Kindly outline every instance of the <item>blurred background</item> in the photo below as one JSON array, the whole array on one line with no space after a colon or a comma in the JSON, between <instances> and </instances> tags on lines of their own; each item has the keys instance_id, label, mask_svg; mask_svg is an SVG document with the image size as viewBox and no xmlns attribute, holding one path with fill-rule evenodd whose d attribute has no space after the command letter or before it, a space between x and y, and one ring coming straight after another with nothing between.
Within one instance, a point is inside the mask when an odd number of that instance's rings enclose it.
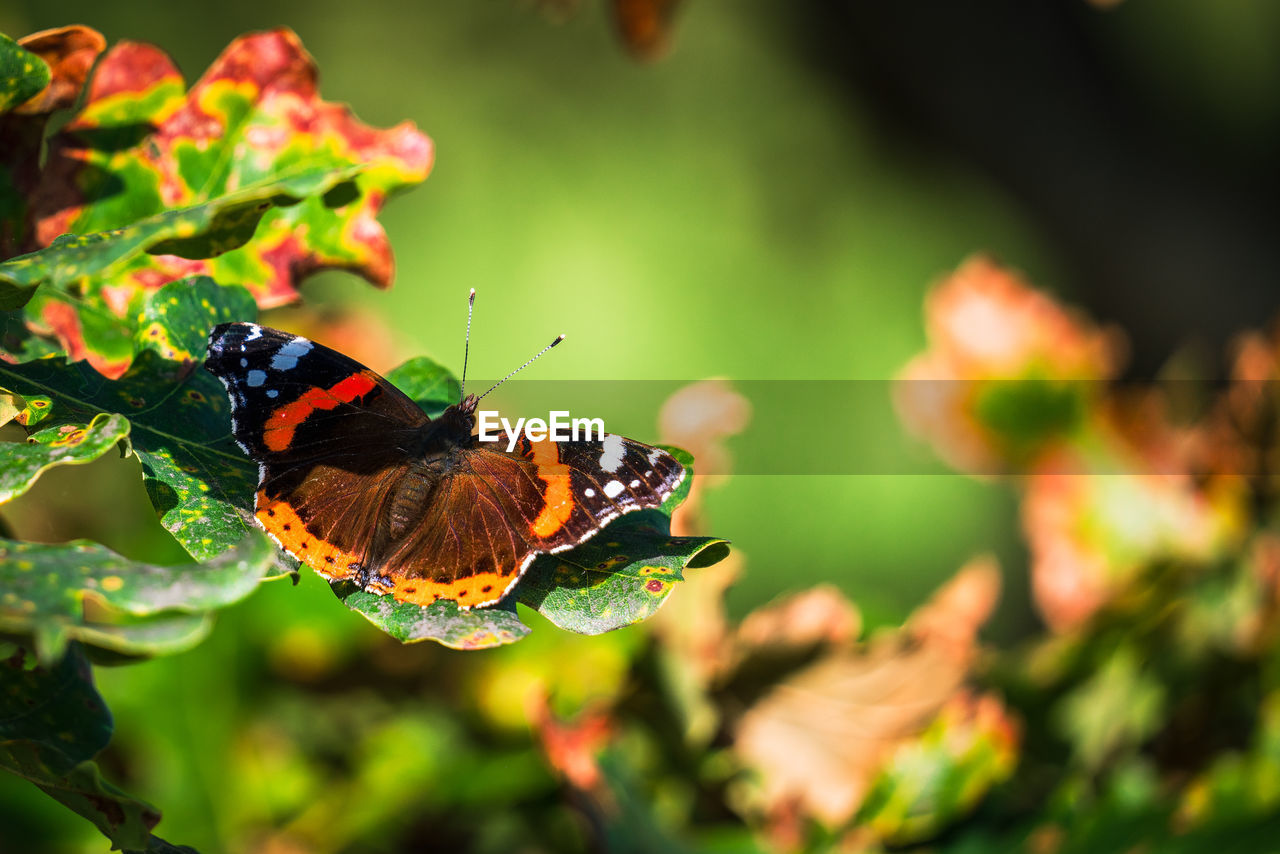
<instances>
[{"instance_id":1,"label":"blurred background","mask_svg":"<svg viewBox=\"0 0 1280 854\"><path fill-rule=\"evenodd\" d=\"M727 606L734 618L784 592L829 581L856 602L868 627L897 624L974 552L994 551L1005 568L1004 597L987 635L1011 643L1035 629L1014 497L938 465L894 420L887 383L924 344L923 294L971 253L985 251L1127 336L1128 379L1151 379L1190 353L1207 376L1222 376L1231 336L1272 317L1280 255L1276 154L1280 135L1280 6L1265 0L886 2L688 1L674 6L664 44L647 53L623 41L610 7L585 0L414 3L386 0L161 5L10 0L0 6L0 30L13 36L73 22L164 48L192 82L237 34L286 25L297 32L321 69L321 93L377 127L412 119L437 145L428 182L389 204L381 217L397 254L396 284L384 293L349 275L324 273L302 289L311 313L267 315L275 325L346 322L352 351L381 371L416 353L460 369L465 291L477 288L472 373L497 377L562 330L569 341L535 368L538 380L683 381L861 380L883 393L881 404L836 423L797 412L779 432L764 411L729 443L730 454L758 459L793 445L855 444L865 459L910 460L901 473L846 475L738 473L701 498L701 530L731 539L741 563ZM210 641L182 656L97 673L117 720L117 738L101 762L112 780L163 808L162 836L208 851L520 850L530 828L573 849L582 832L550 805L563 797L528 737L527 694L538 685L566 715L614 692L650 628L642 625L599 638L572 637L529 615L536 633L518 646L470 656L430 646L400 647L340 605L311 572L296 586L277 581L223 616ZM150 515L140 481L119 474L137 461L107 460L90 491L53 471L6 514L34 540L89 536L135 558L179 559ZM6 831L51 851L104 850L94 832L44 796L0 778ZM643 407L608 427L646 442L658 440L657 411Z\"/></svg>"}]
</instances>

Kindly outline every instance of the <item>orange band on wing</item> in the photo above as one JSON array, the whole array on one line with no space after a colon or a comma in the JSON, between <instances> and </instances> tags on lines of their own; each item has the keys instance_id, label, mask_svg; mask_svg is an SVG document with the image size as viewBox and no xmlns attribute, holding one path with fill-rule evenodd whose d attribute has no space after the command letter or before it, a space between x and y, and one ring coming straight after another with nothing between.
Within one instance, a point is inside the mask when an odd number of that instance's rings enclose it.
<instances>
[{"instance_id":1,"label":"orange band on wing","mask_svg":"<svg viewBox=\"0 0 1280 854\"><path fill-rule=\"evenodd\" d=\"M574 505L571 489L569 469L559 463L559 449L551 440L531 443L533 461L538 465L537 476L546 483L543 508L530 527L537 537L545 539L554 535L570 518Z\"/></svg>"},{"instance_id":2,"label":"orange band on wing","mask_svg":"<svg viewBox=\"0 0 1280 854\"><path fill-rule=\"evenodd\" d=\"M285 502L268 498L265 492L258 491L255 503L255 516L260 525L273 536L282 548L326 577L332 579L340 579L353 574L352 564L358 565L360 557L323 540L309 532L292 506Z\"/></svg>"},{"instance_id":3,"label":"orange band on wing","mask_svg":"<svg viewBox=\"0 0 1280 854\"><path fill-rule=\"evenodd\" d=\"M490 572L482 573L450 582L440 582L419 578L394 578L394 588L388 591L397 601L408 602L426 607L439 599L451 599L463 607L473 607L491 604L499 599L516 580L515 571L506 575Z\"/></svg>"},{"instance_id":4,"label":"orange band on wing","mask_svg":"<svg viewBox=\"0 0 1280 854\"><path fill-rule=\"evenodd\" d=\"M351 375L329 388L312 388L297 399L276 409L267 420L264 429L264 442L271 451L281 452L286 451L293 440L297 427L316 411L333 409L342 404L350 402L374 389L378 383L368 371Z\"/></svg>"}]
</instances>

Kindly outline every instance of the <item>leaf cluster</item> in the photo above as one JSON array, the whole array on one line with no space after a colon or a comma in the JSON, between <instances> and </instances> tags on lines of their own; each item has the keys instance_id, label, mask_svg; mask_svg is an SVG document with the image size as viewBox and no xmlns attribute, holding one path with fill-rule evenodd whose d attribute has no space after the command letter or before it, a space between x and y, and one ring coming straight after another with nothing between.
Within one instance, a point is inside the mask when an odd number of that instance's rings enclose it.
<instances>
[{"instance_id":1,"label":"leaf cluster","mask_svg":"<svg viewBox=\"0 0 1280 854\"><path fill-rule=\"evenodd\" d=\"M257 470L231 439L228 401L221 384L201 367L209 330L219 322L253 320L258 310L296 300L300 278L328 267L353 271L381 288L391 283L392 253L376 217L387 198L425 179L432 163L432 143L408 122L386 130L365 126L345 107L319 98L315 65L292 32L280 30L237 38L189 88L169 58L154 46L126 41L113 46L88 27L69 27L15 40L0 35L0 354L0 424L16 441L0 441L0 505L25 494L45 472L118 454L136 461L156 517L190 559L177 566L136 561L87 540L50 544L0 538L0 636L6 637L0 762L94 822L118 848L177 851L150 833L160 813L104 782L91 760L111 738L112 718L93 686L90 662L117 664L188 649L208 636L216 612L250 595L264 579L289 575L293 566L251 522ZM401 642L432 640L461 650L512 643L530 633L515 609L519 600L566 630L594 634L629 625L653 614L690 567L716 562L726 551L723 539L671 536L670 516L682 493L661 509L628 516L579 549L535 562L509 603L468 611L444 601L423 609L339 585L338 599ZM457 399L458 383L440 364L416 358L388 376L433 415ZM55 112L70 110L66 121L49 122Z\"/></svg>"}]
</instances>

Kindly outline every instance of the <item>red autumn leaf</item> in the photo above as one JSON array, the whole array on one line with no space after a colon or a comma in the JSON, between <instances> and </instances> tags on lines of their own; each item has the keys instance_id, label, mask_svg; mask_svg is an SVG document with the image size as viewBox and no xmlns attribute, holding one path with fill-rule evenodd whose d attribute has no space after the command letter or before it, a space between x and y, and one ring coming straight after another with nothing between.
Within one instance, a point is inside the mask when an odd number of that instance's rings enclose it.
<instances>
[{"instance_id":1,"label":"red autumn leaf","mask_svg":"<svg viewBox=\"0 0 1280 854\"><path fill-rule=\"evenodd\" d=\"M84 26L75 25L41 31L19 39L18 43L25 49L45 61L51 69L51 82L41 93L18 107L15 112L28 115L43 114L73 106L79 96L93 63L106 46L106 39L95 30Z\"/></svg>"},{"instance_id":2,"label":"red autumn leaf","mask_svg":"<svg viewBox=\"0 0 1280 854\"><path fill-rule=\"evenodd\" d=\"M384 288L392 282L394 263L388 240L376 218L389 194L426 178L433 156L431 141L408 122L383 130L362 124L346 106L319 99L316 66L292 31L279 30L245 36L233 42L188 92L168 56L148 45L123 41L106 53L95 72L82 110L50 141L48 163L30 199L33 246L48 246L60 233L97 234L153 221L156 216L180 210L227 216L213 229L157 233L155 243L130 249L73 278L49 282L58 299L73 293L79 322L59 324L56 331L65 350L85 352L95 367L114 377L130 363L133 320L145 295L174 280L206 274L223 284L244 284L263 308L295 301L300 279L321 269L347 269ZM27 309L34 330L50 329L40 295ZM297 201L298 177L333 176L328 184L315 180ZM235 200L254 190L264 196L255 209Z\"/></svg>"}]
</instances>

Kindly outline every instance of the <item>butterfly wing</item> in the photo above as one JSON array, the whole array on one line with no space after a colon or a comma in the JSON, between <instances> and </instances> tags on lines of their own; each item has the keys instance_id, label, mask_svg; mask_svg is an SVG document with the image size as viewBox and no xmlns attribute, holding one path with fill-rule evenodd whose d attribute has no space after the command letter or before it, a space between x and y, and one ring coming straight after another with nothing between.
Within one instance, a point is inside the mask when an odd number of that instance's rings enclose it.
<instances>
[{"instance_id":1,"label":"butterfly wing","mask_svg":"<svg viewBox=\"0 0 1280 854\"><path fill-rule=\"evenodd\" d=\"M541 484L542 500L538 505L523 504L526 529L538 551L557 552L583 543L610 521L626 513L660 506L685 478L685 469L669 452L614 434L606 434L602 441L531 442L522 436L514 454Z\"/></svg>"},{"instance_id":2,"label":"butterfly wing","mask_svg":"<svg viewBox=\"0 0 1280 854\"><path fill-rule=\"evenodd\" d=\"M231 399L234 437L243 450L259 464L259 484L255 498L255 519L285 550L329 578L343 578L360 572L371 562L380 520L385 516L390 494L407 470L409 442L429 420L407 396L356 361L306 339L253 323L220 324L211 334L205 367L222 381Z\"/></svg>"},{"instance_id":3,"label":"butterfly wing","mask_svg":"<svg viewBox=\"0 0 1280 854\"><path fill-rule=\"evenodd\" d=\"M441 478L431 501L424 507L422 521L395 543L379 566L386 580L378 592L390 592L399 600L425 605L439 598L452 599L469 608L498 601L516 582L538 554L565 551L591 538L609 521L628 512L659 506L684 479L684 467L666 451L614 435L606 435L603 441L532 442L522 437L512 452L505 452L506 440L490 445L477 442L461 453L453 471Z\"/></svg>"}]
</instances>

